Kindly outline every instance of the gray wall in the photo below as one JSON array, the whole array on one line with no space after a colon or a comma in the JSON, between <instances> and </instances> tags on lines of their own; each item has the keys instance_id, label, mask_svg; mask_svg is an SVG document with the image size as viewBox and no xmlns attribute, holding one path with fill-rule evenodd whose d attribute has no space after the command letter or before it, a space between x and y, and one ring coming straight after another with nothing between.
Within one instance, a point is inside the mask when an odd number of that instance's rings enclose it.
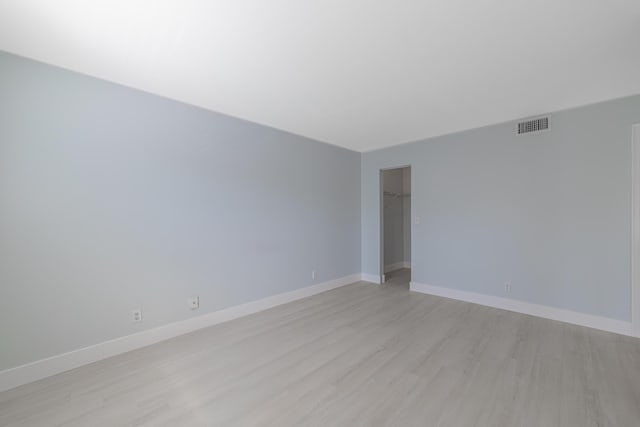
<instances>
[{"instance_id":1,"label":"gray wall","mask_svg":"<svg viewBox=\"0 0 640 427\"><path fill-rule=\"evenodd\" d=\"M318 271L316 283L360 272L360 154L13 56L0 52L0 370L222 308L311 285L311 270ZM187 310L187 297L199 294L202 308L194 312ZM132 324L130 310L142 307L145 322Z\"/></svg>"},{"instance_id":2,"label":"gray wall","mask_svg":"<svg viewBox=\"0 0 640 427\"><path fill-rule=\"evenodd\" d=\"M630 256L631 126L640 122L640 95L553 114L551 131L517 137L514 123L502 124L366 153L362 157L362 266L365 273L377 275L379 271L379 169L408 165L412 166L412 215L421 217L421 225L413 225L412 258L412 277L415 282L505 297L622 320L630 320ZM508 281L512 283L512 292L505 293L503 284Z\"/></svg>"}]
</instances>

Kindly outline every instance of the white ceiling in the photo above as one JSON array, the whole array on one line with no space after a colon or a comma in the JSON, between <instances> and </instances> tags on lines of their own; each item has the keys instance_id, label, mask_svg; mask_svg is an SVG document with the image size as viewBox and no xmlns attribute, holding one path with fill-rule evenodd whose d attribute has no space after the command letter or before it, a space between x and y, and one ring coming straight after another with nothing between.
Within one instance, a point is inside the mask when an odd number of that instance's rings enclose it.
<instances>
[{"instance_id":1,"label":"white ceiling","mask_svg":"<svg viewBox=\"0 0 640 427\"><path fill-rule=\"evenodd\" d=\"M433 136L628 95L640 93L640 0L319 0L13 0L0 0L0 49L224 113L359 151L369 150Z\"/></svg>"}]
</instances>

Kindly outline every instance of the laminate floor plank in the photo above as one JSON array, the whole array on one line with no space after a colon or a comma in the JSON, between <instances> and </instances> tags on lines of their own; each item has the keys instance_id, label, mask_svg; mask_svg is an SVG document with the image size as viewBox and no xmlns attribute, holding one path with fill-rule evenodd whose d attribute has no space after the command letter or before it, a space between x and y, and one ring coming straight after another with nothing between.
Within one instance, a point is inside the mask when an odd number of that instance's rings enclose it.
<instances>
[{"instance_id":1,"label":"laminate floor plank","mask_svg":"<svg viewBox=\"0 0 640 427\"><path fill-rule=\"evenodd\" d=\"M195 332L0 393L0 426L60 427L99 426L276 426L523 426L640 426L640 340L632 338L443 298L409 292L407 269L388 274L389 282L381 286L360 282Z\"/></svg>"}]
</instances>

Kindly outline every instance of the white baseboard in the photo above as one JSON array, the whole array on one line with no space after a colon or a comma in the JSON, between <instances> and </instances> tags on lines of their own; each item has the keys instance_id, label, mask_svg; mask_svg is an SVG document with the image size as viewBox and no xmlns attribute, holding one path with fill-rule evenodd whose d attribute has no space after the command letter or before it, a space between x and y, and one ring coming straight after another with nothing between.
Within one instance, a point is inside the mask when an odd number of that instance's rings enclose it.
<instances>
[{"instance_id":1,"label":"white baseboard","mask_svg":"<svg viewBox=\"0 0 640 427\"><path fill-rule=\"evenodd\" d=\"M361 275L361 280L364 281L373 283L378 284L384 283L384 279L379 276L363 273Z\"/></svg>"},{"instance_id":2,"label":"white baseboard","mask_svg":"<svg viewBox=\"0 0 640 427\"><path fill-rule=\"evenodd\" d=\"M540 305L517 300L481 294L448 288L433 286L415 282L410 282L410 290L413 291L458 300L544 318L624 335L633 336L632 324L629 322L576 312L569 310Z\"/></svg>"},{"instance_id":3,"label":"white baseboard","mask_svg":"<svg viewBox=\"0 0 640 427\"><path fill-rule=\"evenodd\" d=\"M6 370L0 371L0 392L63 372L91 363L191 332L271 308L280 305L324 292L356 282L362 279L362 274L355 274L303 288L217 311L152 329L140 332L58 355Z\"/></svg>"},{"instance_id":4,"label":"white baseboard","mask_svg":"<svg viewBox=\"0 0 640 427\"><path fill-rule=\"evenodd\" d=\"M385 265L384 272L386 273L392 271L393 271L404 268L411 268L411 263L406 261L402 261L394 263L387 265Z\"/></svg>"}]
</instances>

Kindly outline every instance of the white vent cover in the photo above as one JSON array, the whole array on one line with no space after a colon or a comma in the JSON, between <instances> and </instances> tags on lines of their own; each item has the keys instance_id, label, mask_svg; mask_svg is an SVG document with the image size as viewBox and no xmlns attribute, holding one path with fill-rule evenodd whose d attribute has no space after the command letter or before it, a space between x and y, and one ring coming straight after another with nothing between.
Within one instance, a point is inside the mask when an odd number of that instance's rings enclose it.
<instances>
[{"instance_id":1,"label":"white vent cover","mask_svg":"<svg viewBox=\"0 0 640 427\"><path fill-rule=\"evenodd\" d=\"M518 134L522 134L540 131L543 130L547 130L549 127L549 117L543 117L524 121L518 123L517 132Z\"/></svg>"}]
</instances>

